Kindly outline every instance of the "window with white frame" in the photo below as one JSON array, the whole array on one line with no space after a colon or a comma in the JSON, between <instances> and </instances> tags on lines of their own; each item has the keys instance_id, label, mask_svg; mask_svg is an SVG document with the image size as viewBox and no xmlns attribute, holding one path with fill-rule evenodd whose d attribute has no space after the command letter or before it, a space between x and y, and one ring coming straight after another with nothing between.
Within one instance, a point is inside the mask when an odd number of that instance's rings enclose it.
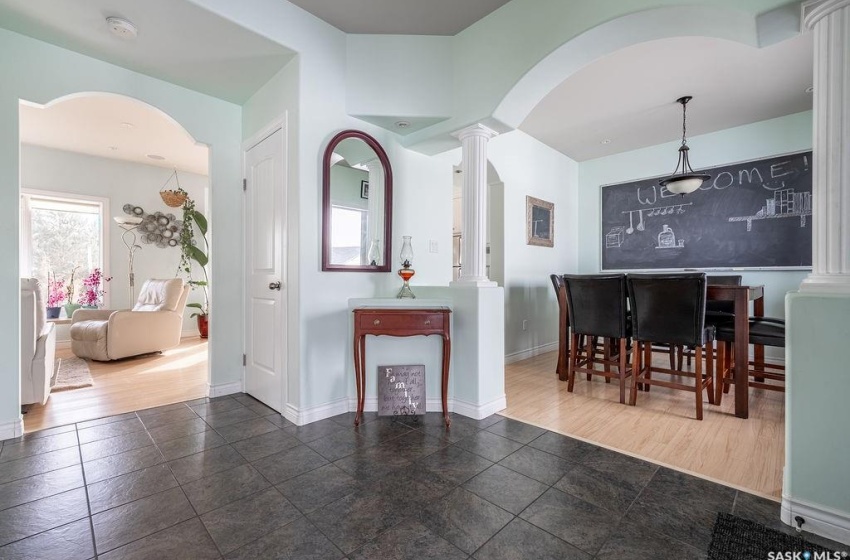
<instances>
[{"instance_id":1,"label":"window with white frame","mask_svg":"<svg viewBox=\"0 0 850 560\"><path fill-rule=\"evenodd\" d=\"M332 210L331 253L331 260L332 264L357 265L363 265L368 264L367 258L368 248L367 240L368 214L367 210L333 205Z\"/></svg>"},{"instance_id":2,"label":"window with white frame","mask_svg":"<svg viewBox=\"0 0 850 560\"><path fill-rule=\"evenodd\" d=\"M49 278L63 279L68 283L73 275L78 294L83 280L94 268L100 268L104 273L104 261L105 215L108 210L106 199L74 195L23 190L21 196L21 235L20 262L21 276L38 278L46 293Z\"/></svg>"}]
</instances>

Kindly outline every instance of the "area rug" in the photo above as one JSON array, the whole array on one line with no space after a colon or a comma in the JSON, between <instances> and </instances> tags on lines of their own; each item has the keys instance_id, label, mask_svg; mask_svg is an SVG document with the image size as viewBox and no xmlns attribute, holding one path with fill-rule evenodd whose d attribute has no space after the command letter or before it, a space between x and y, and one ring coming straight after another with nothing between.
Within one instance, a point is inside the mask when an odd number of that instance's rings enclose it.
<instances>
[{"instance_id":1,"label":"area rug","mask_svg":"<svg viewBox=\"0 0 850 560\"><path fill-rule=\"evenodd\" d=\"M799 558L809 560L820 558L825 560L835 558L832 551L811 543L799 536L786 534L757 523L727 513L718 513L708 553L708 560L766 560L770 558Z\"/></svg>"},{"instance_id":2,"label":"area rug","mask_svg":"<svg viewBox=\"0 0 850 560\"><path fill-rule=\"evenodd\" d=\"M58 371L56 383L51 390L52 392L65 391L93 386L93 381L89 367L86 361L77 357L59 359L57 365Z\"/></svg>"}]
</instances>

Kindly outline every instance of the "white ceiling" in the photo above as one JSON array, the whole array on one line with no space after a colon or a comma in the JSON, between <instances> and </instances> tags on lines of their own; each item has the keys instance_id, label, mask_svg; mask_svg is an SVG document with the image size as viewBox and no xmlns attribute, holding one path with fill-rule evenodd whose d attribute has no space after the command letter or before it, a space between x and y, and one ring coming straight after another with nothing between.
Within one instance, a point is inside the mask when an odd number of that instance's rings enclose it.
<instances>
[{"instance_id":1,"label":"white ceiling","mask_svg":"<svg viewBox=\"0 0 850 560\"><path fill-rule=\"evenodd\" d=\"M295 53L286 48L184 0L0 0L0 26L4 28L235 103L243 103L290 60ZM109 16L120 16L133 22L139 28L136 40L123 40L110 33L104 20Z\"/></svg>"},{"instance_id":2,"label":"white ceiling","mask_svg":"<svg viewBox=\"0 0 850 560\"><path fill-rule=\"evenodd\" d=\"M393 34L453 36L508 2L510 0L289 0L294 4L322 19L346 33L359 34Z\"/></svg>"},{"instance_id":3,"label":"white ceiling","mask_svg":"<svg viewBox=\"0 0 850 560\"><path fill-rule=\"evenodd\" d=\"M688 105L688 137L812 109L812 95L804 90L812 84L813 50L811 34L804 34L769 47L757 48L733 42L703 37L675 38L647 42L620 50L589 65L571 76L540 102L519 128L578 162L671 141L681 138L681 106L674 101L685 94L695 97Z\"/></svg>"},{"instance_id":4,"label":"white ceiling","mask_svg":"<svg viewBox=\"0 0 850 560\"><path fill-rule=\"evenodd\" d=\"M108 158L135 162L208 175L208 148L204 145L197 145L183 128L154 108L126 97L107 95L98 95L72 98L44 107L20 104L20 131L22 143L42 146ZM164 160L156 160L146 157L150 154L162 156Z\"/></svg>"}]
</instances>

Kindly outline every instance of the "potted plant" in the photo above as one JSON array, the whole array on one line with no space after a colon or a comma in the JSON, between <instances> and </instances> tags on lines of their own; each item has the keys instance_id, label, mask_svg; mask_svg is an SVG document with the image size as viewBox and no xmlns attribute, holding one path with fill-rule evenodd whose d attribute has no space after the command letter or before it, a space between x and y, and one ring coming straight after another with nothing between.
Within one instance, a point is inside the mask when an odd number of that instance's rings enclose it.
<instances>
[{"instance_id":1,"label":"potted plant","mask_svg":"<svg viewBox=\"0 0 850 560\"><path fill-rule=\"evenodd\" d=\"M100 268L95 268L89 275L84 278L83 283L83 288L77 300L77 301L83 308L96 309L103 301L103 295L106 293L104 287L105 283L111 280L111 277L104 277Z\"/></svg>"},{"instance_id":2,"label":"potted plant","mask_svg":"<svg viewBox=\"0 0 850 560\"><path fill-rule=\"evenodd\" d=\"M189 316L196 319L201 338L208 338L209 312L209 279L207 271L209 244L206 236L208 229L208 223L206 217L199 211L195 209L195 201L188 197L183 205L183 225L180 236L181 255L178 273L185 274L188 283L193 289L200 288L203 294L203 303L189 302L187 306L198 310ZM198 264L203 274L203 280L198 280L193 277L193 262ZM195 237L195 227L203 241L203 248L199 247Z\"/></svg>"},{"instance_id":3,"label":"potted plant","mask_svg":"<svg viewBox=\"0 0 850 560\"><path fill-rule=\"evenodd\" d=\"M59 318L62 304L65 300L66 294L65 289L64 280L57 280L54 273L52 281L50 278L50 274L48 274L48 298L46 313L46 317L49 319L55 319Z\"/></svg>"}]
</instances>

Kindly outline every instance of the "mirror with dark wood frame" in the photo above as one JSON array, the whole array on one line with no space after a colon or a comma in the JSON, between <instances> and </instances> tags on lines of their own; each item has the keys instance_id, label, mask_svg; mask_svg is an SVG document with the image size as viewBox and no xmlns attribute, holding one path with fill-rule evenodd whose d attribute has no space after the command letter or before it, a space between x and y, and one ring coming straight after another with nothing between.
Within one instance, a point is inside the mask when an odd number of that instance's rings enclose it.
<instances>
[{"instance_id":1,"label":"mirror with dark wood frame","mask_svg":"<svg viewBox=\"0 0 850 560\"><path fill-rule=\"evenodd\" d=\"M389 272L391 263L392 205L392 172L386 152L373 137L364 132L355 130L345 130L334 136L325 150L323 160L323 204L322 271Z\"/></svg>"}]
</instances>

